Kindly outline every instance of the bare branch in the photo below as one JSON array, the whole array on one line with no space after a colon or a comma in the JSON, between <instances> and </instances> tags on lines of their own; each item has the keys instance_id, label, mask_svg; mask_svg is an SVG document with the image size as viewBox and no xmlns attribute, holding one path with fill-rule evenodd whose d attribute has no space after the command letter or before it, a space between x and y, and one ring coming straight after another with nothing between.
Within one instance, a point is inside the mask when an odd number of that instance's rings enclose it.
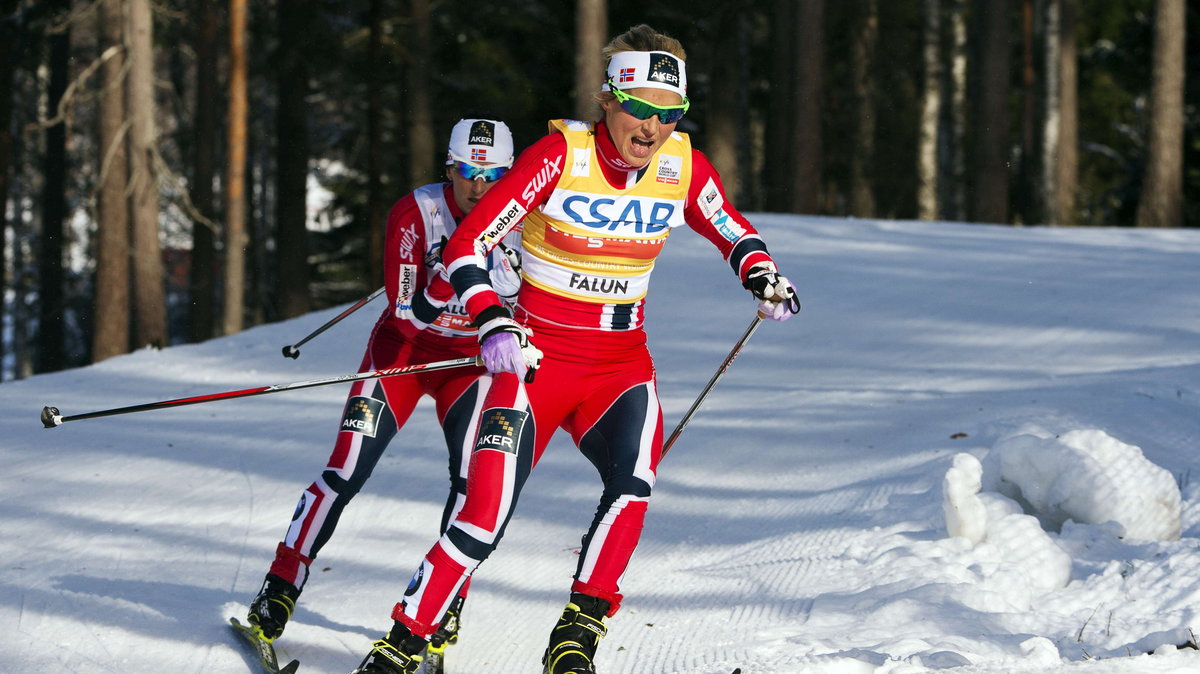
<instances>
[{"instance_id":1,"label":"bare branch","mask_svg":"<svg viewBox=\"0 0 1200 674\"><path fill-rule=\"evenodd\" d=\"M160 184L173 184L182 196L176 203L189 217L192 221L208 227L218 237L222 235L223 229L222 224L209 218L199 211L190 198L190 191L183 177L171 169L158 151L156 143L154 154L154 161Z\"/></svg>"},{"instance_id":2,"label":"bare branch","mask_svg":"<svg viewBox=\"0 0 1200 674\"><path fill-rule=\"evenodd\" d=\"M68 110L77 94L77 90L105 63L119 53L124 48L114 45L107 49L95 60L91 63L69 84L59 102L54 117L33 122L26 125L25 132L30 133L41 131L67 121L68 117ZM121 77L127 72L128 64L124 65Z\"/></svg>"}]
</instances>

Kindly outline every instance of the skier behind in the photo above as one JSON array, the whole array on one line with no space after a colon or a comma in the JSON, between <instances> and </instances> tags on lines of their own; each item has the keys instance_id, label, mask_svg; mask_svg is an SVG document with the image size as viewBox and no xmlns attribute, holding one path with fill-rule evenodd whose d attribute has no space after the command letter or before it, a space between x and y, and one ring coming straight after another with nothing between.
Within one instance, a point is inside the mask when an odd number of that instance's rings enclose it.
<instances>
[{"instance_id":1,"label":"skier behind","mask_svg":"<svg viewBox=\"0 0 1200 674\"><path fill-rule=\"evenodd\" d=\"M346 403L335 444L324 472L301 494L291 524L260 589L249 608L248 622L268 644L281 635L309 575L315 557L333 533L343 509L364 485L391 439L404 424L422 395L432 396L448 449L451 488L442 519L442 530L462 504L466 486L467 463L463 459L475 437L477 406L492 380L481 367L465 367L355 382ZM513 164L513 139L503 120L473 118L459 120L452 129L445 169L446 182L422 186L395 203L388 216L384 257L384 274L388 304L372 330L360 371L377 370L478 355L476 330L446 282L432 289L429 282L445 272L441 259L443 243L480 199ZM514 298L520 283L518 248L502 246L495 249L486 262L490 279L503 297ZM454 641L466 586L446 608L430 652Z\"/></svg>"},{"instance_id":2,"label":"skier behind","mask_svg":"<svg viewBox=\"0 0 1200 674\"><path fill-rule=\"evenodd\" d=\"M484 401L464 504L416 571L401 603L394 608L392 629L372 646L357 674L411 674L418 669L422 650L473 570L495 549L528 475L557 427L564 428L599 472L604 486L595 518L583 541L569 601L553 631L542 661L546 674L594 673L593 658L606 621L622 604L619 582L638 543L662 447L662 421L653 367L642 325L649 275L670 231L685 224L712 242L770 319L783 320L799 309L793 285L781 275L756 230L728 201L712 163L674 128L688 108L684 51L678 41L639 24L606 46L607 77L596 97L604 115L599 122L551 121L551 133L524 152L513 168L478 204L448 241L444 258L451 282L477 326L484 363L495 376ZM488 280L487 252L523 219L523 280L514 317ZM533 382L522 381L536 369Z\"/></svg>"}]
</instances>

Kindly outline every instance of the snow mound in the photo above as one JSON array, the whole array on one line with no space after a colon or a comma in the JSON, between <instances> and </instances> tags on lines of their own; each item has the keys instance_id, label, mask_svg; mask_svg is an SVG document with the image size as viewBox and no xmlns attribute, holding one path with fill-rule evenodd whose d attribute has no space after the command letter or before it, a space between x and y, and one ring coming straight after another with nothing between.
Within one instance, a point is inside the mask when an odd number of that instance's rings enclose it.
<instances>
[{"instance_id":1,"label":"snow mound","mask_svg":"<svg viewBox=\"0 0 1200 674\"><path fill-rule=\"evenodd\" d=\"M983 465L971 454L962 453L955 456L943 480L943 505L949 536L969 539L981 558L977 568L981 575L980 584L991 589L1010 606L1029 606L1037 595L1066 586L1070 579L1072 558L1043 530L1037 519L1024 513L1017 502L998 493L981 492Z\"/></svg>"},{"instance_id":2,"label":"snow mound","mask_svg":"<svg viewBox=\"0 0 1200 674\"><path fill-rule=\"evenodd\" d=\"M968 539L973 544L977 544L983 540L986 534L987 518L986 506L979 496L983 468L978 459L972 455L963 453L954 457L952 466L947 472L943 480L943 504L948 532L951 537L962 537Z\"/></svg>"},{"instance_id":3,"label":"snow mound","mask_svg":"<svg viewBox=\"0 0 1200 674\"><path fill-rule=\"evenodd\" d=\"M1058 436L1038 430L1019 434L1000 441L986 457L983 472L990 488L1018 501L1049 529L1059 530L1068 519L1084 524L1115 522L1123 528L1125 537L1146 540L1178 540L1181 532L1181 494L1171 473L1147 460L1139 447L1126 444L1100 430L1089 429L1072 431Z\"/></svg>"}]
</instances>

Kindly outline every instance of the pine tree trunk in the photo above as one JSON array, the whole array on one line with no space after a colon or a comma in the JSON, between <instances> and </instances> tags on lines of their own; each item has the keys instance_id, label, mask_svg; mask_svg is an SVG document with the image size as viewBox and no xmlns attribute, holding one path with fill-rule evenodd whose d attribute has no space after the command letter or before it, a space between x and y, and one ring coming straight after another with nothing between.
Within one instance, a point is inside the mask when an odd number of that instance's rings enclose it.
<instances>
[{"instance_id":1,"label":"pine tree trunk","mask_svg":"<svg viewBox=\"0 0 1200 674\"><path fill-rule=\"evenodd\" d=\"M607 40L608 25L607 18L607 0L576 0L576 27L574 109L575 119L591 121L599 118L599 109L592 97L602 82L605 70L605 63L601 51Z\"/></svg>"},{"instance_id":2,"label":"pine tree trunk","mask_svg":"<svg viewBox=\"0 0 1200 674\"><path fill-rule=\"evenodd\" d=\"M369 11L370 30L368 52L367 170L368 178L367 268L368 283L371 288L377 288L383 284L384 246L388 199L384 193L382 177L383 167L383 113L384 109L383 92L386 85L384 75L387 65L383 56L383 0L371 0Z\"/></svg>"},{"instance_id":3,"label":"pine tree trunk","mask_svg":"<svg viewBox=\"0 0 1200 674\"><path fill-rule=\"evenodd\" d=\"M1056 193L1052 211L1052 222L1061 225L1077 225L1075 196L1078 188L1079 158L1077 23L1078 13L1078 0L1059 0L1060 4L1058 51L1059 91L1059 145L1055 165L1055 179Z\"/></svg>"},{"instance_id":4,"label":"pine tree trunk","mask_svg":"<svg viewBox=\"0 0 1200 674\"><path fill-rule=\"evenodd\" d=\"M99 6L99 28L101 52L113 51L100 70L103 84L99 102L99 166L97 252L92 360L97 362L129 351L129 298L130 264L129 217L127 196L128 164L126 140L124 89L123 0L102 0Z\"/></svg>"},{"instance_id":5,"label":"pine tree trunk","mask_svg":"<svg viewBox=\"0 0 1200 674\"><path fill-rule=\"evenodd\" d=\"M0 0L0 45L0 382L4 381L4 363L7 350L6 338L3 328L7 314L4 300L7 296L8 261L7 238L8 227L7 210L10 188L10 179L13 162L14 137L11 130L14 96L14 75L18 61L16 51L21 39L15 28L15 21L10 24L8 20L18 8L17 0Z\"/></svg>"},{"instance_id":6,"label":"pine tree trunk","mask_svg":"<svg viewBox=\"0 0 1200 674\"><path fill-rule=\"evenodd\" d=\"M1039 222L1037 189L1040 158L1038 157L1036 140L1040 135L1036 129L1037 111L1039 96L1036 89L1034 0L1021 0L1022 69L1021 74L1021 149L1016 200L1017 215L1021 223L1027 224Z\"/></svg>"},{"instance_id":7,"label":"pine tree trunk","mask_svg":"<svg viewBox=\"0 0 1200 674\"><path fill-rule=\"evenodd\" d=\"M156 81L154 63L152 15L149 0L127 0L127 36L129 48L129 70L126 82L127 112L130 125L129 144L134 283L135 345L165 347L169 341L167 332L164 265L159 234L159 204L156 167L157 149L154 93Z\"/></svg>"},{"instance_id":8,"label":"pine tree trunk","mask_svg":"<svg viewBox=\"0 0 1200 674\"><path fill-rule=\"evenodd\" d=\"M230 0L230 12L229 93L227 135L228 139L226 184L224 305L222 327L224 334L231 335L242 331L244 323L247 233L246 235L246 206L247 76L246 45L247 0Z\"/></svg>"},{"instance_id":9,"label":"pine tree trunk","mask_svg":"<svg viewBox=\"0 0 1200 674\"><path fill-rule=\"evenodd\" d=\"M852 215L863 218L875 217L875 202L872 177L875 155L874 60L878 38L878 11L877 0L860 0L860 19L850 55L857 124L850 164L851 174L850 197Z\"/></svg>"},{"instance_id":10,"label":"pine tree trunk","mask_svg":"<svg viewBox=\"0 0 1200 674\"><path fill-rule=\"evenodd\" d=\"M944 199L948 206L949 219L958 221L966 219L966 167L965 144L967 119L966 102L968 56L967 47L966 0L951 0L950 16L952 40L950 78L949 86L951 103L950 110L951 141L948 149L950 154L949 163L950 180L946 186Z\"/></svg>"},{"instance_id":11,"label":"pine tree trunk","mask_svg":"<svg viewBox=\"0 0 1200 674\"><path fill-rule=\"evenodd\" d=\"M976 142L974 192L974 220L993 223L1008 223L1008 152L1009 148L1008 93L1010 89L1009 57L1009 0L985 0L976 6L982 11L980 43L980 89L977 121L974 125Z\"/></svg>"},{"instance_id":12,"label":"pine tree trunk","mask_svg":"<svg viewBox=\"0 0 1200 674\"><path fill-rule=\"evenodd\" d=\"M193 176L191 198L193 205L207 222L197 219L193 221L192 248L190 266L189 341L196 342L207 340L214 336L216 299L215 252L215 238L211 223L215 221L213 181L216 175L217 101L219 94L217 88L218 49L217 44L220 18L217 5L211 0L195 0L198 25L195 44L196 64Z\"/></svg>"},{"instance_id":13,"label":"pine tree trunk","mask_svg":"<svg viewBox=\"0 0 1200 674\"><path fill-rule=\"evenodd\" d=\"M311 0L293 0L277 8L279 50L275 65L278 85L276 115L276 247L278 271L275 280L278 318L285 319L307 314L311 306L309 285L306 188L309 149L307 112L308 73L303 52L304 42L296 36L308 35L310 28Z\"/></svg>"},{"instance_id":14,"label":"pine tree trunk","mask_svg":"<svg viewBox=\"0 0 1200 674\"><path fill-rule=\"evenodd\" d=\"M414 61L410 64L407 96L410 111L409 142L411 160L410 187L415 188L428 183L437 175L435 167L435 135L432 120L430 82L432 39L429 0L411 0L412 34L410 49Z\"/></svg>"},{"instance_id":15,"label":"pine tree trunk","mask_svg":"<svg viewBox=\"0 0 1200 674\"><path fill-rule=\"evenodd\" d=\"M1149 137L1146 174L1143 182L1136 223L1138 227L1180 227L1183 223L1183 159L1186 7L1183 0L1155 0L1153 67L1150 98Z\"/></svg>"},{"instance_id":16,"label":"pine tree trunk","mask_svg":"<svg viewBox=\"0 0 1200 674\"><path fill-rule=\"evenodd\" d=\"M722 84L725 88L721 95L713 98L705 111L707 123L707 153L714 166L722 178L727 194L733 203L740 203L741 185L738 163L738 131L741 126L738 88L745 86L745 79L739 76L741 63L735 58L714 59L709 81ZM717 53L728 54L737 54L744 35L742 28L742 11L723 11L718 22L721 28L714 37L713 46Z\"/></svg>"},{"instance_id":17,"label":"pine tree trunk","mask_svg":"<svg viewBox=\"0 0 1200 674\"><path fill-rule=\"evenodd\" d=\"M1048 224L1057 224L1055 206L1058 200L1059 189L1057 183L1058 173L1056 169L1059 152L1061 125L1060 46L1061 0L1045 0L1042 21L1043 69L1042 92L1041 177L1041 202L1044 207L1044 221Z\"/></svg>"},{"instance_id":18,"label":"pine tree trunk","mask_svg":"<svg viewBox=\"0 0 1200 674\"><path fill-rule=\"evenodd\" d=\"M18 380L30 377L33 373L33 365L29 347L29 332L32 322L29 297L32 295L27 272L30 264L28 257L32 236L32 224L29 219L19 214L13 224L13 263L14 274L12 292L12 346L13 378Z\"/></svg>"},{"instance_id":19,"label":"pine tree trunk","mask_svg":"<svg viewBox=\"0 0 1200 674\"><path fill-rule=\"evenodd\" d=\"M763 168L764 202L767 211L786 212L791 208L791 190L795 187L789 173L794 169L793 116L800 113L794 104L799 98L794 89L794 74L798 68L799 36L796 32L797 16L801 3L794 0L774 0L771 5L771 39L778 52L771 65L771 77L768 85L770 94L766 118Z\"/></svg>"},{"instance_id":20,"label":"pine tree trunk","mask_svg":"<svg viewBox=\"0 0 1200 674\"><path fill-rule=\"evenodd\" d=\"M43 169L41 228L39 262L39 307L37 372L50 372L65 368L64 339L64 308L63 239L66 214L66 123L61 120L45 130L45 151ZM69 23L67 28L49 38L49 66L50 76L47 102L50 115L56 115L69 79L70 35ZM55 0L50 11L61 21L70 9L69 0Z\"/></svg>"},{"instance_id":21,"label":"pine tree trunk","mask_svg":"<svg viewBox=\"0 0 1200 674\"><path fill-rule=\"evenodd\" d=\"M924 20L922 33L924 77L921 95L921 112L918 131L918 218L924 220L935 220L939 218L938 197L938 134L941 111L941 97L940 84L941 80L940 17L940 0L923 0Z\"/></svg>"},{"instance_id":22,"label":"pine tree trunk","mask_svg":"<svg viewBox=\"0 0 1200 674\"><path fill-rule=\"evenodd\" d=\"M821 203L824 177L823 168L823 140L822 117L825 61L824 28L825 0L805 0L799 3L793 16L797 43L792 80L795 105L790 117L793 121L790 146L794 169L784 172L785 176L791 175L793 182L790 188L790 211L797 213L817 214L822 212Z\"/></svg>"}]
</instances>

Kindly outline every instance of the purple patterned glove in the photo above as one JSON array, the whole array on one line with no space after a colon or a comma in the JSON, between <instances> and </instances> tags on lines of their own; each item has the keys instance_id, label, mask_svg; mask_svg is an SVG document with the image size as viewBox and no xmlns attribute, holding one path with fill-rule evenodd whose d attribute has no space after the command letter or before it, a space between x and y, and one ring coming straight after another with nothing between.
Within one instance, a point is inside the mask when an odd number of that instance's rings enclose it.
<instances>
[{"instance_id":1,"label":"purple patterned glove","mask_svg":"<svg viewBox=\"0 0 1200 674\"><path fill-rule=\"evenodd\" d=\"M744 284L760 302L758 310L762 317L777 321L785 321L800 310L800 306L795 287L787 278L779 274L773 263L760 263L751 268Z\"/></svg>"},{"instance_id":2,"label":"purple patterned glove","mask_svg":"<svg viewBox=\"0 0 1200 674\"><path fill-rule=\"evenodd\" d=\"M527 382L532 381L532 376L540 364L543 353L529 342L529 331L506 315L499 315L483 323L479 328L480 340L480 358L490 373L511 372L523 378ZM507 309L502 313L507 314Z\"/></svg>"},{"instance_id":3,"label":"purple patterned glove","mask_svg":"<svg viewBox=\"0 0 1200 674\"><path fill-rule=\"evenodd\" d=\"M515 333L504 331L497 331L485 338L480 347L480 354L484 365L491 373L506 372L512 372L523 376L527 369L520 344Z\"/></svg>"},{"instance_id":4,"label":"purple patterned glove","mask_svg":"<svg viewBox=\"0 0 1200 674\"><path fill-rule=\"evenodd\" d=\"M789 280L784 277L780 276L779 280L786 284L787 288L790 293L789 297L790 301L786 300L782 301L776 301L764 300L759 303L758 311L764 318L780 322L790 319L796 312L799 308L798 301L795 300L796 294L795 286Z\"/></svg>"}]
</instances>

